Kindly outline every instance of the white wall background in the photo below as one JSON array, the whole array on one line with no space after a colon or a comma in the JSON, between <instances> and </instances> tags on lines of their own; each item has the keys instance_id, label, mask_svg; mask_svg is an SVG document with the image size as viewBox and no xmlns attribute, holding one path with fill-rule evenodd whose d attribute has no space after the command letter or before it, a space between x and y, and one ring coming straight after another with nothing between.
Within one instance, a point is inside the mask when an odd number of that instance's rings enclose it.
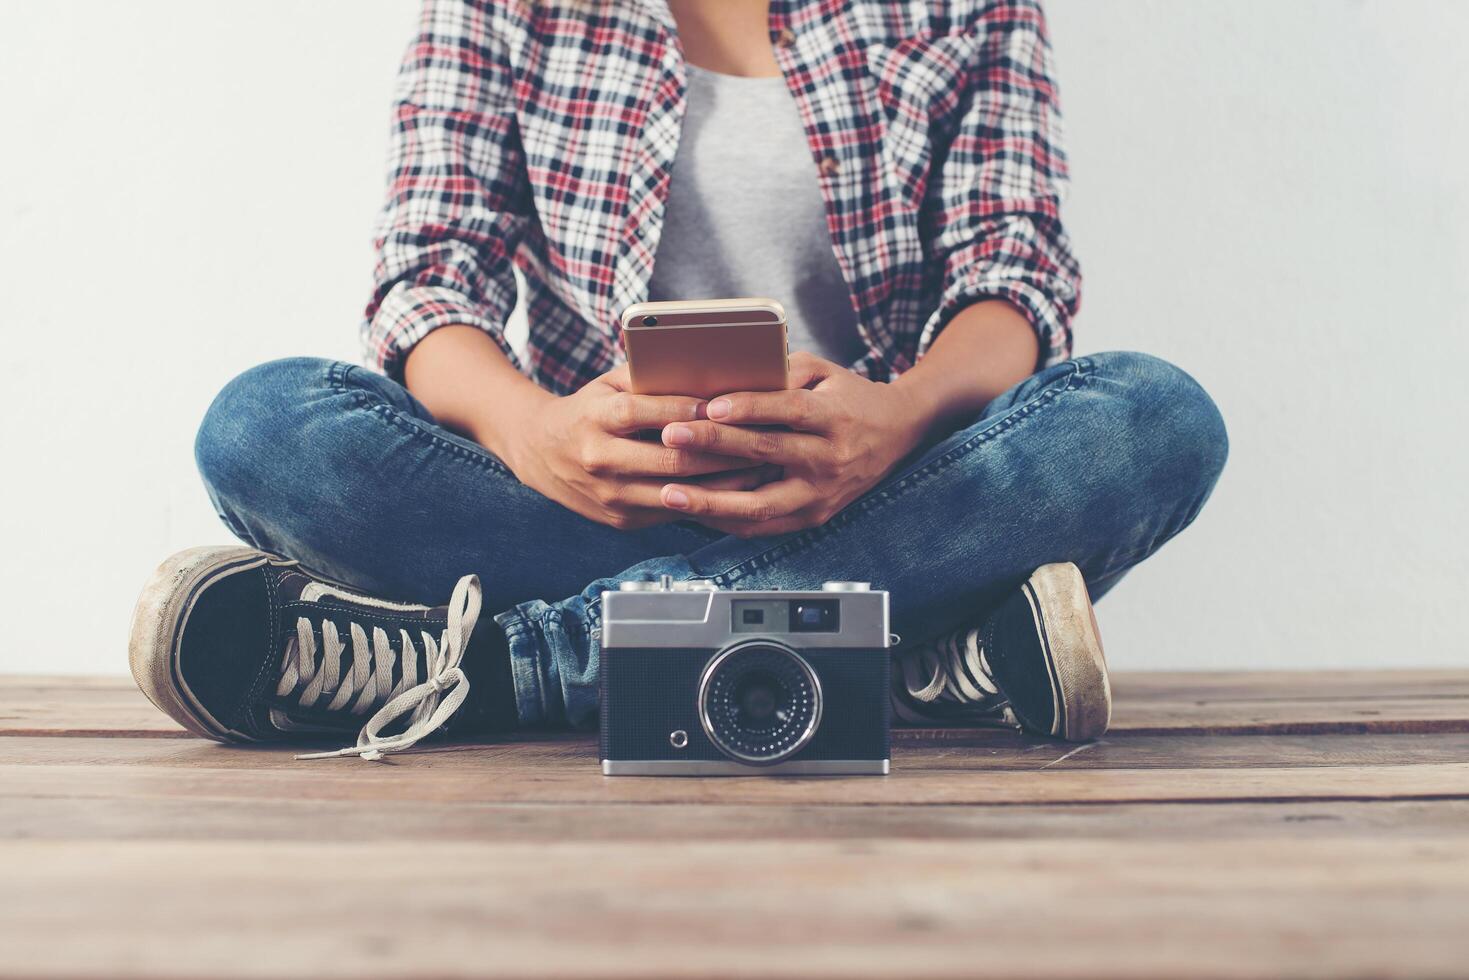
<instances>
[{"instance_id":1,"label":"white wall background","mask_svg":"<svg viewBox=\"0 0 1469 980\"><path fill-rule=\"evenodd\" d=\"M1113 665L1130 668L1469 665L1460 614L1469 580L1464 513L1469 319L1469 77L1462 58L1469 3L1423 0L1052 0L1050 11L1076 181L1067 216L1088 273L1079 349L1148 349L1186 366L1214 392L1230 424L1234 458L1200 523L1124 582L1100 608ZM369 285L371 223L381 190L391 75L417 15L414 0L151 0L0 4L0 324L8 405L0 430L0 588L6 612L0 671L124 672L126 618L150 568L177 547L226 540L191 469L191 434L211 396L235 371L270 357L300 353L356 358L356 322Z\"/></svg>"}]
</instances>

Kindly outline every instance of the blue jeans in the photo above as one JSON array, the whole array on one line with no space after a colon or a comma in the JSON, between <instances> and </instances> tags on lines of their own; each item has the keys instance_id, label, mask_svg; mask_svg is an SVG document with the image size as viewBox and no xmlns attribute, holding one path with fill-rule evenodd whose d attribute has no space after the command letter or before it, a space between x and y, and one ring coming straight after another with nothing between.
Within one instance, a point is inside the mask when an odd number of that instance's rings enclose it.
<instances>
[{"instance_id":1,"label":"blue jeans","mask_svg":"<svg viewBox=\"0 0 1469 980\"><path fill-rule=\"evenodd\" d=\"M1212 400L1186 373L1149 355L1110 353L1080 358L1040 371L991 403L977 420L904 461L878 486L817 529L743 541L685 521L625 532L584 519L526 486L486 449L445 429L402 386L364 368L316 359L283 359L251 369L230 383L211 406L198 435L195 456L211 498L230 531L254 547L296 559L311 571L377 596L427 603L444 602L459 575L476 572L509 640L518 712L522 724L590 723L598 701L600 594L622 580L667 575L750 589L811 587L827 579L866 580L891 593L893 627L908 644L981 620L991 606L1041 564L1067 560L1079 565L1095 598L1192 521L1210 494L1227 457L1226 429Z\"/></svg>"}]
</instances>

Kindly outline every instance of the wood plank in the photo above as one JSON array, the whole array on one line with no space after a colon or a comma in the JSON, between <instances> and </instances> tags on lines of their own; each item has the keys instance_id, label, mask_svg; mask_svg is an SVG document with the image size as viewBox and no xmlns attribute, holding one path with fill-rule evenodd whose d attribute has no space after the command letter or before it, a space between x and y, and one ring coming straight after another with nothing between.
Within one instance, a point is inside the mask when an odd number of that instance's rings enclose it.
<instances>
[{"instance_id":1,"label":"wood plank","mask_svg":"<svg viewBox=\"0 0 1469 980\"><path fill-rule=\"evenodd\" d=\"M0 889L0 972L7 975L450 976L894 975L1137 976L1448 976L1461 974L1469 951L1462 910L1469 904L1469 841L1462 838L1401 840L1262 840L1174 841L1002 840L957 847L953 841L629 842L612 851L599 842L508 844L423 840L338 844L326 853L317 843L0 843L7 887Z\"/></svg>"},{"instance_id":2,"label":"wood plank","mask_svg":"<svg viewBox=\"0 0 1469 980\"><path fill-rule=\"evenodd\" d=\"M1348 670L1164 671L1122 671L1113 673L1114 696L1127 703L1156 699L1212 701L1282 700L1469 697L1469 669L1354 669ZM1469 649L1463 658L1469 664Z\"/></svg>"},{"instance_id":3,"label":"wood plank","mask_svg":"<svg viewBox=\"0 0 1469 980\"><path fill-rule=\"evenodd\" d=\"M1114 728L1134 732L1194 731L1221 734L1279 734L1431 732L1469 732L1469 670L1424 670L1253 671L1243 672L1120 672L1113 675Z\"/></svg>"},{"instance_id":4,"label":"wood plank","mask_svg":"<svg viewBox=\"0 0 1469 980\"><path fill-rule=\"evenodd\" d=\"M1030 736L972 729L904 730L895 734L894 763L925 768L1052 770L1057 769L1128 768L1198 769L1354 765L1410 765L1426 763L1469 761L1469 733L1425 734L1268 734L1228 735L1118 731L1081 746Z\"/></svg>"},{"instance_id":5,"label":"wood plank","mask_svg":"<svg viewBox=\"0 0 1469 980\"><path fill-rule=\"evenodd\" d=\"M1196 690L1181 690L1170 698L1157 691L1135 699L1125 692L1115 698L1113 730L1154 733L1181 732L1224 734L1273 734L1469 732L1469 696L1456 694L1388 696L1365 690L1353 696L1339 695L1306 698L1207 696Z\"/></svg>"},{"instance_id":6,"label":"wood plank","mask_svg":"<svg viewBox=\"0 0 1469 980\"><path fill-rule=\"evenodd\" d=\"M1469 952L1469 743L1458 704L1469 671L1364 675L1305 675L1118 676L1118 709L1132 719L1101 741L1080 748L997 730L899 730L893 777L852 779L606 780L596 770L594 741L580 733L528 733L489 744L438 747L385 762L295 762L285 748L234 749L165 734L127 680L1 680L0 758L0 975L406 975L948 975L1097 976L1460 975ZM1373 734L1290 734L1345 729Z\"/></svg>"},{"instance_id":7,"label":"wood plank","mask_svg":"<svg viewBox=\"0 0 1469 980\"><path fill-rule=\"evenodd\" d=\"M1469 763L1410 766L1363 766L1194 770L1118 769L1029 772L907 768L885 777L667 779L602 777L593 767L490 767L472 777L456 767L424 765L420 756L375 764L344 760L294 768L226 769L158 766L0 765L0 799L15 796L69 796L81 799L139 798L294 799L374 802L404 800L474 803L651 803L781 805L823 803L847 805L1074 804L1213 801L1258 802L1314 800L1469 799Z\"/></svg>"},{"instance_id":8,"label":"wood plank","mask_svg":"<svg viewBox=\"0 0 1469 980\"><path fill-rule=\"evenodd\" d=\"M1287 838L1415 839L1433 837L1469 837L1469 800L1342 802L1124 804L1083 806L847 806L796 804L785 806L650 804L550 804L443 803L417 800L381 800L368 807L357 802L288 799L88 797L63 795L5 795L0 840L177 841L401 842L409 825L417 839L525 843L660 841L857 841L876 838L984 843L997 840L1201 840Z\"/></svg>"},{"instance_id":9,"label":"wood plank","mask_svg":"<svg viewBox=\"0 0 1469 980\"><path fill-rule=\"evenodd\" d=\"M1434 733L1469 732L1469 698L1415 699L1404 698L1386 701L1339 701L1211 702L1203 704L1179 702L1121 705L1122 713L1114 716L1113 730L1144 733L1277 734L1360 733Z\"/></svg>"},{"instance_id":10,"label":"wood plank","mask_svg":"<svg viewBox=\"0 0 1469 980\"><path fill-rule=\"evenodd\" d=\"M192 736L151 704L129 677L92 677L0 675L0 736L64 734L96 735L115 734L139 736L188 738Z\"/></svg>"},{"instance_id":11,"label":"wood plank","mask_svg":"<svg viewBox=\"0 0 1469 980\"><path fill-rule=\"evenodd\" d=\"M1113 731L1311 734L1322 732L1469 732L1469 671L1384 671L1205 673L1119 673L1114 676L1115 705ZM145 700L128 678L0 677L0 735L81 735L122 734L134 736L189 737L179 727Z\"/></svg>"},{"instance_id":12,"label":"wood plank","mask_svg":"<svg viewBox=\"0 0 1469 980\"><path fill-rule=\"evenodd\" d=\"M1469 761L1469 734L1226 736L1115 733L1081 746L1006 731L946 730L937 732L905 731L894 745L894 766L900 770L1007 770L1037 772L1077 769L1215 769L1409 765ZM206 741L82 737L60 738L12 736L0 741L0 764L148 765L242 770L275 769L299 770L323 764L293 760L291 747L222 747ZM464 744L426 744L412 753L397 757L393 764L435 767L474 775L528 768L590 774L599 764L595 737L566 733L520 735L495 742ZM334 770L353 760L328 763Z\"/></svg>"}]
</instances>

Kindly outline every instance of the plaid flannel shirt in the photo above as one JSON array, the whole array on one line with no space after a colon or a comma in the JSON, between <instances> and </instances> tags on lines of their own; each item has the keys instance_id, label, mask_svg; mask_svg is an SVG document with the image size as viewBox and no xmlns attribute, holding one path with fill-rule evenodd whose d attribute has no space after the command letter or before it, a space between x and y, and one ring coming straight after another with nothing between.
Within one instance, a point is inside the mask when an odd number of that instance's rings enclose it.
<instances>
[{"instance_id":1,"label":"plaid flannel shirt","mask_svg":"<svg viewBox=\"0 0 1469 980\"><path fill-rule=\"evenodd\" d=\"M389 199L379 226L376 287L362 332L370 360L396 378L411 347L440 325L463 324L485 329L519 368L552 392L569 392L622 361L618 313L646 297L685 106L686 70L672 19L663 0L425 0L420 32L406 54L397 94ZM824 200L833 248L851 295L866 353L852 368L874 379L889 379L915 364L954 313L983 298L1003 298L1025 313L1039 337L1042 365L1069 357L1080 275L1058 215L1067 175L1043 13L1036 0L931 0L923 3L870 0L772 0L769 22L775 55L803 119ZM507 340L504 324L516 302L516 266L527 284L528 340Z\"/></svg>"}]
</instances>

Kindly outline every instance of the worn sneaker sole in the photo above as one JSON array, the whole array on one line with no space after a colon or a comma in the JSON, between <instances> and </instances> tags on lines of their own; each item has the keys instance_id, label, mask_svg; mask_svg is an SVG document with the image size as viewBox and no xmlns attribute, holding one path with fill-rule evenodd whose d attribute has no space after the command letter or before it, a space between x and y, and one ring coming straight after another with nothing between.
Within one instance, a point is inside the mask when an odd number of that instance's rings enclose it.
<instances>
[{"instance_id":1,"label":"worn sneaker sole","mask_svg":"<svg viewBox=\"0 0 1469 980\"><path fill-rule=\"evenodd\" d=\"M249 736L232 730L215 719L190 692L178 666L179 648L187 621L196 600L209 585L220 578L266 564L272 559L268 554L243 546L196 547L176 553L160 565L144 588L135 607L130 630L129 665L136 684L153 704L193 734L219 741L252 741Z\"/></svg>"},{"instance_id":2,"label":"worn sneaker sole","mask_svg":"<svg viewBox=\"0 0 1469 980\"><path fill-rule=\"evenodd\" d=\"M1021 587L1030 604L1051 678L1055 707L1053 736L1070 741L1084 741L1103 735L1111 721L1111 689L1100 635L1085 582L1079 569L1073 563L1057 563L1040 566Z\"/></svg>"}]
</instances>

